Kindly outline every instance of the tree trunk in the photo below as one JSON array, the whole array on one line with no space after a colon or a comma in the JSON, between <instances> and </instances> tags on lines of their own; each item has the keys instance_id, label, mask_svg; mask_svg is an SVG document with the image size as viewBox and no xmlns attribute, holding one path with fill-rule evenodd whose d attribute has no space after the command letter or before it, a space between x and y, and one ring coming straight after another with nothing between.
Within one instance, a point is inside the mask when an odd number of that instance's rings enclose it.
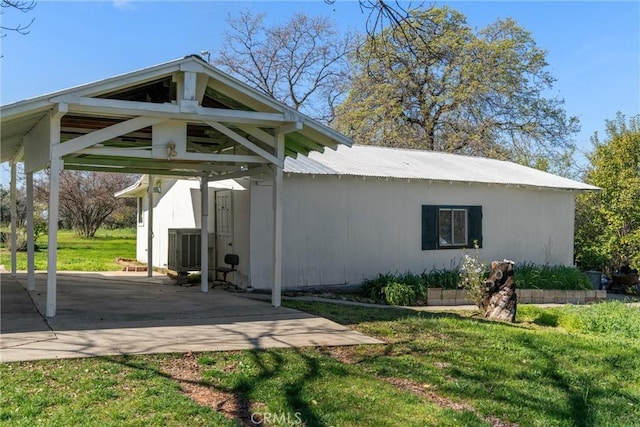
<instances>
[{"instance_id":1,"label":"tree trunk","mask_svg":"<svg viewBox=\"0 0 640 427\"><path fill-rule=\"evenodd\" d=\"M513 280L513 263L510 261L492 261L490 275L485 282L485 286L482 298L479 304L479 308L485 317L492 320L498 320L515 322L516 318L517 301L517 297Z\"/></svg>"}]
</instances>

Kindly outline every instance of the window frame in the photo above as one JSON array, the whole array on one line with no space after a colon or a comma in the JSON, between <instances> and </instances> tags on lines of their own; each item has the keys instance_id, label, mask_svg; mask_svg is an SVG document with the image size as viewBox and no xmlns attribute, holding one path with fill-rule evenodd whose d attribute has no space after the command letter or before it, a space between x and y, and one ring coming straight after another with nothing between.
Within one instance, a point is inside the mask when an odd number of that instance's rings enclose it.
<instances>
[{"instance_id":1,"label":"window frame","mask_svg":"<svg viewBox=\"0 0 640 427\"><path fill-rule=\"evenodd\" d=\"M437 213L438 211L438 248L463 248L468 246L469 242L469 210L468 206L460 207L462 206L438 206ZM440 219L441 219L441 213L447 211L450 213L451 222L450 227L450 235L452 243L442 243ZM455 217L455 212L464 212L464 242L455 242L455 228L456 224Z\"/></svg>"},{"instance_id":2,"label":"window frame","mask_svg":"<svg viewBox=\"0 0 640 427\"><path fill-rule=\"evenodd\" d=\"M483 215L483 206L479 205L451 205L422 205L422 250L440 250L470 248L474 248L476 242L478 243L478 247L482 249L483 241L482 231ZM440 244L440 209L451 210L466 210L466 244Z\"/></svg>"}]
</instances>

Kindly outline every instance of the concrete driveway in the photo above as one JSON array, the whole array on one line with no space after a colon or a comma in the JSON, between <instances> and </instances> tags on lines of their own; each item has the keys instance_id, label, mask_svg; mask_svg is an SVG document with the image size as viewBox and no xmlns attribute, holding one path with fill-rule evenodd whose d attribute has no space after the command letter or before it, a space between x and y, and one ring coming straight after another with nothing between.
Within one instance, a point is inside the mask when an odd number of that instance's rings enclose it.
<instances>
[{"instance_id":1,"label":"concrete driveway","mask_svg":"<svg viewBox=\"0 0 640 427\"><path fill-rule=\"evenodd\" d=\"M218 289L205 294L200 292L199 286L181 287L162 276L147 278L146 273L58 274L57 316L49 319L44 318L46 299L46 274L36 274L36 291L26 291L26 274L19 273L15 279L4 273L0 277L0 361L5 362L44 359L87 357L105 355L159 353L198 351L218 351L288 347L374 344L380 342L329 320L291 309L280 307L274 308L270 304Z\"/></svg>"}]
</instances>

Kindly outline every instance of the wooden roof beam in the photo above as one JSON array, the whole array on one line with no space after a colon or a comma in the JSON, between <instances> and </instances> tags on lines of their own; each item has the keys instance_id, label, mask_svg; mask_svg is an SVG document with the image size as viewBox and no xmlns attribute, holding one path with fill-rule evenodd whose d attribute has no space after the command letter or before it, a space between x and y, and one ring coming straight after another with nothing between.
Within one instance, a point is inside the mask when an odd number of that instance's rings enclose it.
<instances>
[{"instance_id":1,"label":"wooden roof beam","mask_svg":"<svg viewBox=\"0 0 640 427\"><path fill-rule=\"evenodd\" d=\"M75 170L99 172L114 173L141 174L150 174L156 176L166 176L189 177L201 177L204 171L195 169L191 170L163 170L142 168L128 167L100 166L80 165L65 165L64 170Z\"/></svg>"},{"instance_id":2,"label":"wooden roof beam","mask_svg":"<svg viewBox=\"0 0 640 427\"><path fill-rule=\"evenodd\" d=\"M198 122L206 120L229 123L249 124L266 127L278 127L290 123L285 114L211 108L198 106L191 108L187 112L183 111L180 105L151 103L144 102L94 98L70 96L53 97L50 102L66 102L69 106L69 112L75 113L96 114L115 116L140 115Z\"/></svg>"},{"instance_id":3,"label":"wooden roof beam","mask_svg":"<svg viewBox=\"0 0 640 427\"><path fill-rule=\"evenodd\" d=\"M269 161L259 156L255 155L222 154L206 153L187 153L180 154L176 157L172 157L172 161L176 160L178 161L182 160L200 162L244 163L269 163ZM108 156L129 157L147 159L152 159L152 150L107 148L89 148L75 152L79 154Z\"/></svg>"},{"instance_id":4,"label":"wooden roof beam","mask_svg":"<svg viewBox=\"0 0 640 427\"><path fill-rule=\"evenodd\" d=\"M278 158L235 132L222 124L217 122L207 120L205 123L230 138L234 141L248 149L250 151L262 157L270 162L279 166L279 167L283 167L283 161Z\"/></svg>"}]
</instances>

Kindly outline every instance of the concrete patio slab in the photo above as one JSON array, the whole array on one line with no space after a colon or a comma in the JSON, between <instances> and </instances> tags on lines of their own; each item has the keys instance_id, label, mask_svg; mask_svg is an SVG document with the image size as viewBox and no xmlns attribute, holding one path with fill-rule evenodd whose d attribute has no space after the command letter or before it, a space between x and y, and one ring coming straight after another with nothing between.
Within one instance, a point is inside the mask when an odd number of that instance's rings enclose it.
<instances>
[{"instance_id":1,"label":"concrete patio slab","mask_svg":"<svg viewBox=\"0 0 640 427\"><path fill-rule=\"evenodd\" d=\"M323 318L283 307L273 307L268 303L246 298L218 289L202 294L198 287L180 287L160 276L148 278L140 273L87 275L58 273L58 311L56 317L47 319L42 316L46 302L46 275L36 275L36 291L26 291L26 275L19 273L15 279L6 274L0 275L0 362L85 357L105 355L200 351L218 351L288 347L376 344L381 342Z\"/></svg>"}]
</instances>

